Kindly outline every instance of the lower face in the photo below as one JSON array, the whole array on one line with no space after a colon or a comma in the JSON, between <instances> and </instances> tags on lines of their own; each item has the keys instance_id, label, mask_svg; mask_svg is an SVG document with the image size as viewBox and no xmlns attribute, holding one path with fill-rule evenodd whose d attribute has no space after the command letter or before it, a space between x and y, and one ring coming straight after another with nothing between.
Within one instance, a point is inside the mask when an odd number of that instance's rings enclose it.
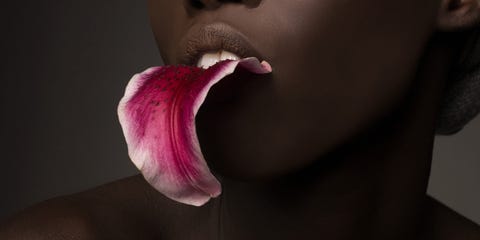
<instances>
[{"instance_id":1,"label":"lower face","mask_svg":"<svg viewBox=\"0 0 480 240\"><path fill-rule=\"evenodd\" d=\"M216 10L193 9L187 1L149 0L149 11L151 23L160 53L166 65L178 64L177 44L194 23L225 22L245 35L272 66L273 72L268 75L254 75L241 71L226 78L212 87L196 118L197 133L205 159L213 172L236 179L266 179L283 175L302 168L318 159L367 127L405 97L426 44L432 33L437 10L439 6L439 0L365 0L361 1L347 0L264 0L254 7L247 7L242 3L226 2ZM245 81L238 85L238 81Z\"/></svg>"}]
</instances>

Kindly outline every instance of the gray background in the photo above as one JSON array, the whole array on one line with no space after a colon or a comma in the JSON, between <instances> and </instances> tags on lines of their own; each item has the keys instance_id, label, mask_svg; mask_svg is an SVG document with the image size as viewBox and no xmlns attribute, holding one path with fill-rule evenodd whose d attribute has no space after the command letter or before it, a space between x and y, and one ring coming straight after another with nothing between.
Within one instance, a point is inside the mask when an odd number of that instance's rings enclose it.
<instances>
[{"instance_id":1,"label":"gray background","mask_svg":"<svg viewBox=\"0 0 480 240\"><path fill-rule=\"evenodd\" d=\"M162 64L150 30L144 1L119 0L113 1L29 1L2 6L2 51L0 102L1 111L0 144L1 158L0 173L0 219L38 201L56 196L83 190L136 173L134 165L130 163L116 113L116 107L123 93L126 84L132 75L150 66ZM452 137L437 137L429 193L468 218L480 223L480 145L480 119L476 119L459 134Z\"/></svg>"}]
</instances>

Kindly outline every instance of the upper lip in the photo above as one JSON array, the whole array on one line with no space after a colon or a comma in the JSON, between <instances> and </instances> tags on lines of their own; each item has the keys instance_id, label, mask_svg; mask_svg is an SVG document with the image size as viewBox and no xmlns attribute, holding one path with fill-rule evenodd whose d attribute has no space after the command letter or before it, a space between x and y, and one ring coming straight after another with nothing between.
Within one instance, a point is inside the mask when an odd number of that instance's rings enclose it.
<instances>
[{"instance_id":1,"label":"upper lip","mask_svg":"<svg viewBox=\"0 0 480 240\"><path fill-rule=\"evenodd\" d=\"M251 57L255 57L261 61L263 58L259 52L252 46L244 35L225 23L218 22L218 23L203 25L195 25L180 42L179 62L182 64L191 65L195 65L203 54L210 51L214 51L225 50L233 53L237 55L241 58Z\"/></svg>"}]
</instances>

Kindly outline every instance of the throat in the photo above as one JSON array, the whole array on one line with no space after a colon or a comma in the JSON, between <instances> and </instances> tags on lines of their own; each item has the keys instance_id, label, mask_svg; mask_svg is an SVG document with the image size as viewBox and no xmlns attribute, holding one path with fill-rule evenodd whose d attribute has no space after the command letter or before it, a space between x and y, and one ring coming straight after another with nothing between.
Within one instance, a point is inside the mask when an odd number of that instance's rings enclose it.
<instances>
[{"instance_id":1,"label":"throat","mask_svg":"<svg viewBox=\"0 0 480 240\"><path fill-rule=\"evenodd\" d=\"M425 166L419 169L417 160L403 155L407 161L389 161L386 156L350 159L329 159L327 163L321 161L303 170L280 179L259 183L248 183L222 178L223 192L214 202L216 213L211 215L218 219L216 232L219 239L315 239L320 237L324 239L414 239L423 218L422 207L424 203L429 169Z\"/></svg>"}]
</instances>

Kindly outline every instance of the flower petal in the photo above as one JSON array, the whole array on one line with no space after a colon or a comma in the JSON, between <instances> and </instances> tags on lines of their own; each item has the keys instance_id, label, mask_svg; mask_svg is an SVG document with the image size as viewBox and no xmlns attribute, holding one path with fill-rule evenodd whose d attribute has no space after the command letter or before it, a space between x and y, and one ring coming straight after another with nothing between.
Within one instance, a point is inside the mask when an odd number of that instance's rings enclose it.
<instances>
[{"instance_id":1,"label":"flower petal","mask_svg":"<svg viewBox=\"0 0 480 240\"><path fill-rule=\"evenodd\" d=\"M236 60L224 60L219 62L207 69L191 66L180 65L152 67L139 74L134 75L126 87L125 94L119 103L117 111L120 123L127 143L129 157L145 178L154 188L172 200L195 206L200 206L208 202L211 197L216 197L221 194L221 186L219 182L211 172L202 154L195 129L195 116L206 97L210 88L216 83L228 75L232 74L238 65L253 73L262 74L272 72L271 66L266 62L259 63L258 59L253 57Z\"/></svg>"}]
</instances>

